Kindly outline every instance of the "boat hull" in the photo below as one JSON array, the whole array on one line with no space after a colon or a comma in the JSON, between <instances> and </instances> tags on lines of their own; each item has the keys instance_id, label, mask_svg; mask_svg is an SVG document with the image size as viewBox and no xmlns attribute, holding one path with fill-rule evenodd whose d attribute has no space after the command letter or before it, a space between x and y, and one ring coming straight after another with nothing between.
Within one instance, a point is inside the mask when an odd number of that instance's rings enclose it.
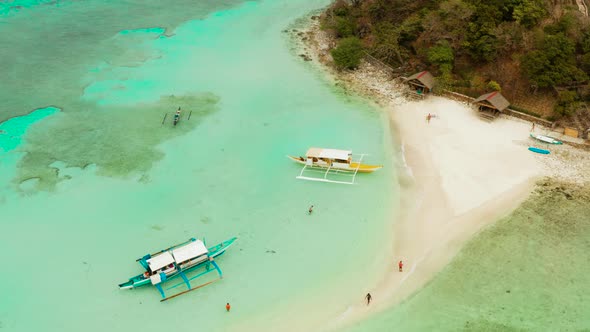
<instances>
[{"instance_id":1,"label":"boat hull","mask_svg":"<svg viewBox=\"0 0 590 332\"><path fill-rule=\"evenodd\" d=\"M551 137L542 135L538 135L530 134L530 137L537 140L542 142L545 143L557 145L563 144L562 142L555 139Z\"/></svg>"},{"instance_id":2,"label":"boat hull","mask_svg":"<svg viewBox=\"0 0 590 332\"><path fill-rule=\"evenodd\" d=\"M151 284L150 279L144 277L143 273L138 275L131 278L126 282L118 285L120 289L132 289ZM230 239L222 242L212 247L208 248L209 252L208 257L215 258L220 256L237 240L237 236ZM180 272L187 273L192 271L207 264L210 261L208 260L203 261L203 262L182 270L177 270L171 273L166 275L167 280L174 278L180 275Z\"/></svg>"},{"instance_id":3,"label":"boat hull","mask_svg":"<svg viewBox=\"0 0 590 332\"><path fill-rule=\"evenodd\" d=\"M550 154L550 151L548 150L541 149L534 147L529 147L528 150L529 150L536 153L543 154Z\"/></svg>"},{"instance_id":4,"label":"boat hull","mask_svg":"<svg viewBox=\"0 0 590 332\"><path fill-rule=\"evenodd\" d=\"M384 167L380 165L374 165L360 164L353 162L348 165L350 166L345 168L341 167L332 167L332 169L344 170L352 172L357 171L357 167L359 173L371 173ZM288 158L302 165L306 165L306 160L299 157L295 157L289 155ZM328 169L329 167L327 166L314 164L313 167Z\"/></svg>"}]
</instances>

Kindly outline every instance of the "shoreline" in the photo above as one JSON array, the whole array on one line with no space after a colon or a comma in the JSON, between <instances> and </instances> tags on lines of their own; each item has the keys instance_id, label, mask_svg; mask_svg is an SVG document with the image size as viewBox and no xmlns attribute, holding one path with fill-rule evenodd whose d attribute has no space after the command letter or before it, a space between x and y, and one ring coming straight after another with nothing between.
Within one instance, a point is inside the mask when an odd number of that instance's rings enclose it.
<instances>
[{"instance_id":1,"label":"shoreline","mask_svg":"<svg viewBox=\"0 0 590 332\"><path fill-rule=\"evenodd\" d=\"M532 175L521 181L507 185L507 189L499 194L489 197L481 204L468 207L464 213L455 213L450 201L453 197L452 193L446 192L442 184L443 180L432 158L425 154L425 149L415 145L417 141L415 137L410 138L406 129L399 128L402 120L396 119L395 114L390 117L390 124L397 129L392 132L400 142L407 169L405 174L400 174L400 188L402 195L402 206L406 206L405 212L400 210L392 227L394 240L389 249L392 257L387 274L382 276L381 281L372 287L373 300L370 306L358 303L349 308L345 319L335 320L328 330L339 330L399 304L411 297L435 277L455 256L467 241L480 231L513 211L528 198L542 174ZM403 273L397 272L397 262L400 258L404 263Z\"/></svg>"},{"instance_id":2,"label":"shoreline","mask_svg":"<svg viewBox=\"0 0 590 332\"><path fill-rule=\"evenodd\" d=\"M532 144L527 141L530 122L505 116L492 123L483 123L466 104L446 98L431 96L421 101L410 101L403 97L403 88L380 69L363 60L359 70L338 72L330 63L329 49L335 44L327 34L319 29L319 19L313 15L305 31L293 31L293 37L302 44L297 52L300 57L316 66L334 83L366 98L388 113L393 140L400 146L405 169L401 167L399 183L402 194L402 206L408 206L407 211L399 211L393 224L394 242L390 245L391 260L388 272L371 290L374 299L369 307L363 302L348 305L346 310L332 321L327 330L341 329L402 302L417 292L451 261L467 241L480 231L513 211L529 197L538 180L548 176L565 182L590 183L590 177L582 173L582 165L585 159L590 160L589 153L564 146L550 157L529 153L524 146ZM404 273L397 272L397 263L400 259L404 261ZM436 118L426 124L425 115L434 111ZM498 155L496 160L479 151L483 149Z\"/></svg>"}]
</instances>

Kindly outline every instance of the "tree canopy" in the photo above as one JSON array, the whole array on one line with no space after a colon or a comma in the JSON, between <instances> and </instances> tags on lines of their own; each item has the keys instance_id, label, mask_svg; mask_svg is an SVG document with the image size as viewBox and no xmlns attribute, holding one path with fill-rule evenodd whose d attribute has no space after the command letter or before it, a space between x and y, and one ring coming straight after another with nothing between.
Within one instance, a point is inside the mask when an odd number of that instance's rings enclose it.
<instances>
[{"instance_id":1,"label":"tree canopy","mask_svg":"<svg viewBox=\"0 0 590 332\"><path fill-rule=\"evenodd\" d=\"M341 40L336 48L331 51L332 56L338 68L343 69L353 69L357 68L359 64L362 57L363 48L362 47L359 39L355 37L350 37Z\"/></svg>"},{"instance_id":2,"label":"tree canopy","mask_svg":"<svg viewBox=\"0 0 590 332\"><path fill-rule=\"evenodd\" d=\"M498 89L507 82L524 82L529 85L526 89L566 88L587 83L590 72L590 21L580 13L576 7L570 6L564 1L544 0L337 0L323 16L323 27L332 30L341 41L332 53L337 65L341 68L355 68L363 50L391 66L406 68L409 73L428 68L451 88L471 87L483 90ZM501 76L494 66L499 63L505 64L506 69ZM563 97L559 102L561 106L573 103L572 99ZM590 100L590 96L578 95L576 100L585 99Z\"/></svg>"}]
</instances>

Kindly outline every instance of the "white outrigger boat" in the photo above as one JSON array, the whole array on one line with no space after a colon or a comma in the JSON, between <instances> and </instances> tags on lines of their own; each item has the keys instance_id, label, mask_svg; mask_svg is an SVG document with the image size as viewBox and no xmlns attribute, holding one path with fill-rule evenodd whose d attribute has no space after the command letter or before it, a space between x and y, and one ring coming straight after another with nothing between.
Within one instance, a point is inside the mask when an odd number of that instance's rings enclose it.
<instances>
[{"instance_id":1,"label":"white outrigger boat","mask_svg":"<svg viewBox=\"0 0 590 332\"><path fill-rule=\"evenodd\" d=\"M221 270L213 259L221 255L238 239L234 237L212 247L207 248L202 240L192 238L187 241L152 254L148 254L136 260L138 261L146 271L131 278L126 282L119 284L119 289L132 289L151 284L160 292L163 301L170 299L189 292L210 284L216 280L211 281L195 287L190 282L190 281L217 270L220 280L223 276ZM182 278L185 284L180 283L167 288L169 290L183 285L187 285L187 290L168 297L167 298L163 288L164 283L179 276ZM195 271L201 267L205 267L205 271L199 273L190 277L187 273Z\"/></svg>"},{"instance_id":2,"label":"white outrigger boat","mask_svg":"<svg viewBox=\"0 0 590 332\"><path fill-rule=\"evenodd\" d=\"M548 136L535 134L531 133L530 136L530 137L538 140L545 143L553 144L558 145L563 144L562 142L553 138Z\"/></svg>"},{"instance_id":3,"label":"white outrigger boat","mask_svg":"<svg viewBox=\"0 0 590 332\"><path fill-rule=\"evenodd\" d=\"M306 153L305 157L286 156L290 159L304 166L297 178L305 180L345 184L354 184L357 173L370 173L382 168L384 166L378 165L373 165L361 164L362 160L366 154L362 154L358 155L358 159L354 160L352 152L348 150L328 149L311 147ZM351 181L341 181L328 179L329 174L342 175L352 177ZM320 172L324 176L318 177L312 177L304 176L305 170L314 170Z\"/></svg>"}]
</instances>

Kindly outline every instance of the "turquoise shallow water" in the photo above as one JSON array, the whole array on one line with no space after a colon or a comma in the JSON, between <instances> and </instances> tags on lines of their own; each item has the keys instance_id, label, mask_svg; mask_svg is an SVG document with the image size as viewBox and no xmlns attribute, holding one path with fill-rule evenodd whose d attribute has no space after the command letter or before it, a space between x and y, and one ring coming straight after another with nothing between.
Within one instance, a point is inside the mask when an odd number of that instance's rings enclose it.
<instances>
[{"instance_id":1,"label":"turquoise shallow water","mask_svg":"<svg viewBox=\"0 0 590 332\"><path fill-rule=\"evenodd\" d=\"M52 107L46 107L48 108L37 109L26 116L16 117L6 121L0 124L0 151L4 154L9 151L12 151L22 143L22 139L30 125L42 119L59 111L59 109Z\"/></svg>"},{"instance_id":2,"label":"turquoise shallow water","mask_svg":"<svg viewBox=\"0 0 590 332\"><path fill-rule=\"evenodd\" d=\"M320 74L289 51L289 37L281 32L301 17L328 2L292 1L198 3L178 1L164 6L156 2L129 3L88 1L37 5L2 16L0 28L4 59L15 59L8 65L0 64L13 81L0 89L5 103L0 111L3 120L52 104L61 110L38 120L38 112L3 123L19 143L2 141L4 152L0 152L0 249L14 272L1 274L2 296L0 303L0 327L10 331L124 331L136 329L155 331L167 328L254 331L311 330L320 328L361 298L387 267L392 217L398 208L394 156L388 125L383 114L325 82ZM162 305L154 288L120 292L115 286L141 270L135 258L193 236L204 237L209 245L238 235L237 245L218 261L226 276L222 281ZM359 186L343 186L295 180L300 168L287 160L285 154L300 154L313 145L370 153L366 160L386 165L379 173L358 177ZM170 125L171 113L181 105L185 116L176 128ZM310 203L316 205L312 216L305 214ZM225 313L225 302L232 303L232 313Z\"/></svg>"}]
</instances>

